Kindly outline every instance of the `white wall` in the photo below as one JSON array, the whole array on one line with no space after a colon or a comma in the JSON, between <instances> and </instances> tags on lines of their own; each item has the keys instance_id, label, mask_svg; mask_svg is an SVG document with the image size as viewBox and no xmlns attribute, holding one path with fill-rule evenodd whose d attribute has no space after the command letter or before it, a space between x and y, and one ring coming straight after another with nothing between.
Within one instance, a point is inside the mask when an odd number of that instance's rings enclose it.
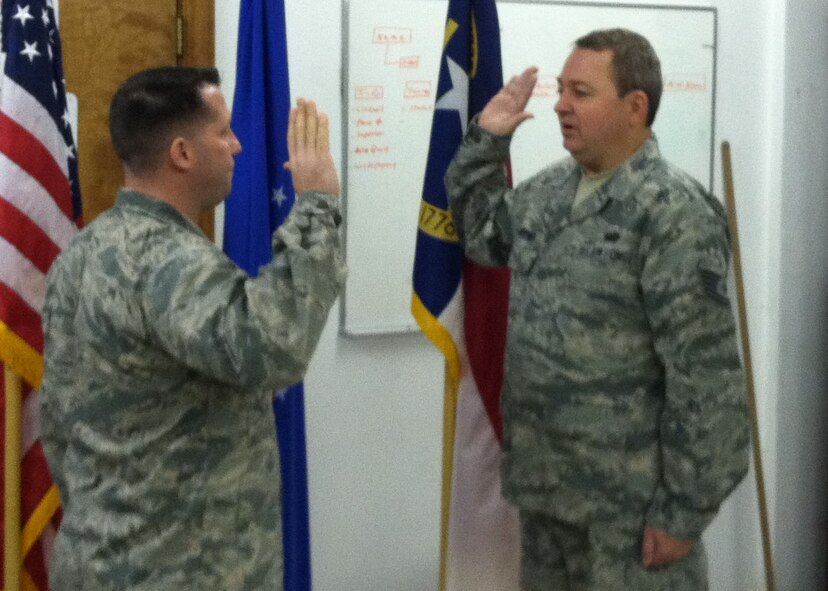
<instances>
[{"instance_id":1,"label":"white wall","mask_svg":"<svg viewBox=\"0 0 828 591\"><path fill-rule=\"evenodd\" d=\"M362 338L339 337L339 306L332 313L305 381L311 521L313 583L316 591L418 591L437 588L441 454L442 392L442 359L421 335ZM286 0L291 95L313 98L330 115L335 161L341 162L342 104L340 94L342 44L340 3L332 0ZM232 98L239 0L216 0L216 61L224 79L225 94Z\"/></svg>"},{"instance_id":2,"label":"white wall","mask_svg":"<svg viewBox=\"0 0 828 591\"><path fill-rule=\"evenodd\" d=\"M743 0L717 2L720 17L717 86L717 138L731 142L734 179L754 372L768 504L772 516L775 502L776 456L777 352L778 314L775 305L778 288L778 212L781 155L773 139L781 134L782 120L774 114L779 112L782 100L781 78L783 57L783 37L779 17L784 8L782 0L766 0L757 4ZM752 471L734 496L725 503L719 516L708 532L713 588L722 590L761 589L764 583L754 471Z\"/></svg>"},{"instance_id":3,"label":"white wall","mask_svg":"<svg viewBox=\"0 0 828 591\"><path fill-rule=\"evenodd\" d=\"M781 239L780 294L778 302L780 323L778 431L777 544L779 579L791 589L828 589L828 470L825 458L828 451L828 368L828 207L828 4L823 0L788 0L785 49L784 116L782 187L780 202Z\"/></svg>"},{"instance_id":4,"label":"white wall","mask_svg":"<svg viewBox=\"0 0 828 591\"><path fill-rule=\"evenodd\" d=\"M718 8L716 139L731 142L766 480L775 539L779 590L825 589L825 501L825 471L819 452L828 451L818 427L825 416L826 377L820 363L826 352L826 219L828 112L825 98L828 27L824 0L708 0L697 3ZM338 335L339 310L334 310L306 380L313 570L316 591L423 590L437 589L442 388L442 359L421 335L349 338ZM286 0L292 95L313 97L332 117L334 157L341 162L342 5L334 0ZM725 505L706 536L714 591L746 591L764 588L756 498L752 473ZM239 0L216 0L216 56L228 98L232 97ZM676 0L639 1L635 3L682 5ZM722 178L717 160L717 187Z\"/></svg>"}]
</instances>

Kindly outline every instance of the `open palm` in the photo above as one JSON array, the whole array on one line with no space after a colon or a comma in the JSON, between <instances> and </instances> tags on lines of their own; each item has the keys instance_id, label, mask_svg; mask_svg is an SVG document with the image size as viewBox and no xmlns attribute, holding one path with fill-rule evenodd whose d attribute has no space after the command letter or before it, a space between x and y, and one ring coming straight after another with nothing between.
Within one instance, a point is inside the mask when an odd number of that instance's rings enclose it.
<instances>
[{"instance_id":1,"label":"open palm","mask_svg":"<svg viewBox=\"0 0 828 591\"><path fill-rule=\"evenodd\" d=\"M532 66L523 71L520 75L512 77L508 83L487 103L480 115L479 124L482 128L491 133L502 136L511 135L521 122L532 117L531 113L525 111L526 107L538 78L537 73L539 68Z\"/></svg>"}]
</instances>

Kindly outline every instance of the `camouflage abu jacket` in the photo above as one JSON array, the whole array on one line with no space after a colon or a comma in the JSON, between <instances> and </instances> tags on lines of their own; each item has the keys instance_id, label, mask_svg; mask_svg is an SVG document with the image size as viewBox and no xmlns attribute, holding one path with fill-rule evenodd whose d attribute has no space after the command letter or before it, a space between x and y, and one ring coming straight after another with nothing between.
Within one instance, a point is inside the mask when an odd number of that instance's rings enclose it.
<instances>
[{"instance_id":1,"label":"camouflage abu jacket","mask_svg":"<svg viewBox=\"0 0 828 591\"><path fill-rule=\"evenodd\" d=\"M113 208L83 230L53 264L48 277L44 310L45 370L40 399L41 440L63 503L63 516L50 567L50 587L61 590L258 590L282 588L282 558L279 459L271 403L276 390L301 380L345 275L337 199L313 192L298 197L292 213L272 238L274 260L251 279L175 208L142 194L124 190Z\"/></svg>"},{"instance_id":2,"label":"camouflage abu jacket","mask_svg":"<svg viewBox=\"0 0 828 591\"><path fill-rule=\"evenodd\" d=\"M683 539L697 539L724 499L747 472L749 434L742 372L735 336L735 326L725 287L729 250L725 216L719 203L691 178L661 159L655 138L649 139L605 184L571 211L581 167L571 157L546 169L512 190L506 188L504 166L510 138L493 136L473 123L445 178L454 221L467 255L485 266L509 266L512 270L505 376L502 396L505 430L503 469L504 495L523 509L538 510L575 524L609 520L619 515L644 515L646 523Z\"/></svg>"}]
</instances>

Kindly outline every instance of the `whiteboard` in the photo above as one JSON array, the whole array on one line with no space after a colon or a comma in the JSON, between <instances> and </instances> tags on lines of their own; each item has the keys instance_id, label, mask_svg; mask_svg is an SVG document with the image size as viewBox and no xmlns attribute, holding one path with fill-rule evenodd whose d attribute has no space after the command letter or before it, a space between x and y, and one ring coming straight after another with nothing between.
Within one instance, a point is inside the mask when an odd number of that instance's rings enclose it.
<instances>
[{"instance_id":1,"label":"whiteboard","mask_svg":"<svg viewBox=\"0 0 828 591\"><path fill-rule=\"evenodd\" d=\"M343 123L345 140L343 174L346 254L349 270L343 300L342 331L349 336L417 331L410 309L417 224L438 77L447 4L447 0L348 0L344 6L347 34L344 46ZM514 183L520 182L554 161L566 156L553 107L556 101L557 78L576 38L596 29L623 27L639 32L652 43L661 61L665 89L653 128L664 156L710 189L712 185L716 23L716 8L498 0L503 71L506 80L531 65L539 66L539 80L527 109L536 116L519 127L510 146Z\"/></svg>"}]
</instances>

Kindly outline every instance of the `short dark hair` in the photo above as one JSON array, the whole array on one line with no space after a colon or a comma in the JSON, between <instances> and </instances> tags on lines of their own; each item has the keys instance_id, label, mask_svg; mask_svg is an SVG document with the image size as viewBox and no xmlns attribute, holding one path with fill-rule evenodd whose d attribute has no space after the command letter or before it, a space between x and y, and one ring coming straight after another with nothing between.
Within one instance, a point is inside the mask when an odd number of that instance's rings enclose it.
<instances>
[{"instance_id":1,"label":"short dark hair","mask_svg":"<svg viewBox=\"0 0 828 591\"><path fill-rule=\"evenodd\" d=\"M203 99L201 90L205 85L220 85L220 77L216 68L170 67L161 67L142 71L130 77L118 88L110 104L109 120L111 138L116 152L125 166L135 173L145 173L156 169L172 133L188 125L202 121L210 116L210 109Z\"/></svg>"},{"instance_id":2,"label":"short dark hair","mask_svg":"<svg viewBox=\"0 0 828 591\"><path fill-rule=\"evenodd\" d=\"M659 106L663 88L663 83L660 62L652 46L646 38L640 34L621 28L594 31L576 40L575 44L577 48L599 51L609 50L613 51L613 67L616 86L621 97L635 90L641 90L647 95L649 104L647 127L652 125Z\"/></svg>"}]
</instances>

